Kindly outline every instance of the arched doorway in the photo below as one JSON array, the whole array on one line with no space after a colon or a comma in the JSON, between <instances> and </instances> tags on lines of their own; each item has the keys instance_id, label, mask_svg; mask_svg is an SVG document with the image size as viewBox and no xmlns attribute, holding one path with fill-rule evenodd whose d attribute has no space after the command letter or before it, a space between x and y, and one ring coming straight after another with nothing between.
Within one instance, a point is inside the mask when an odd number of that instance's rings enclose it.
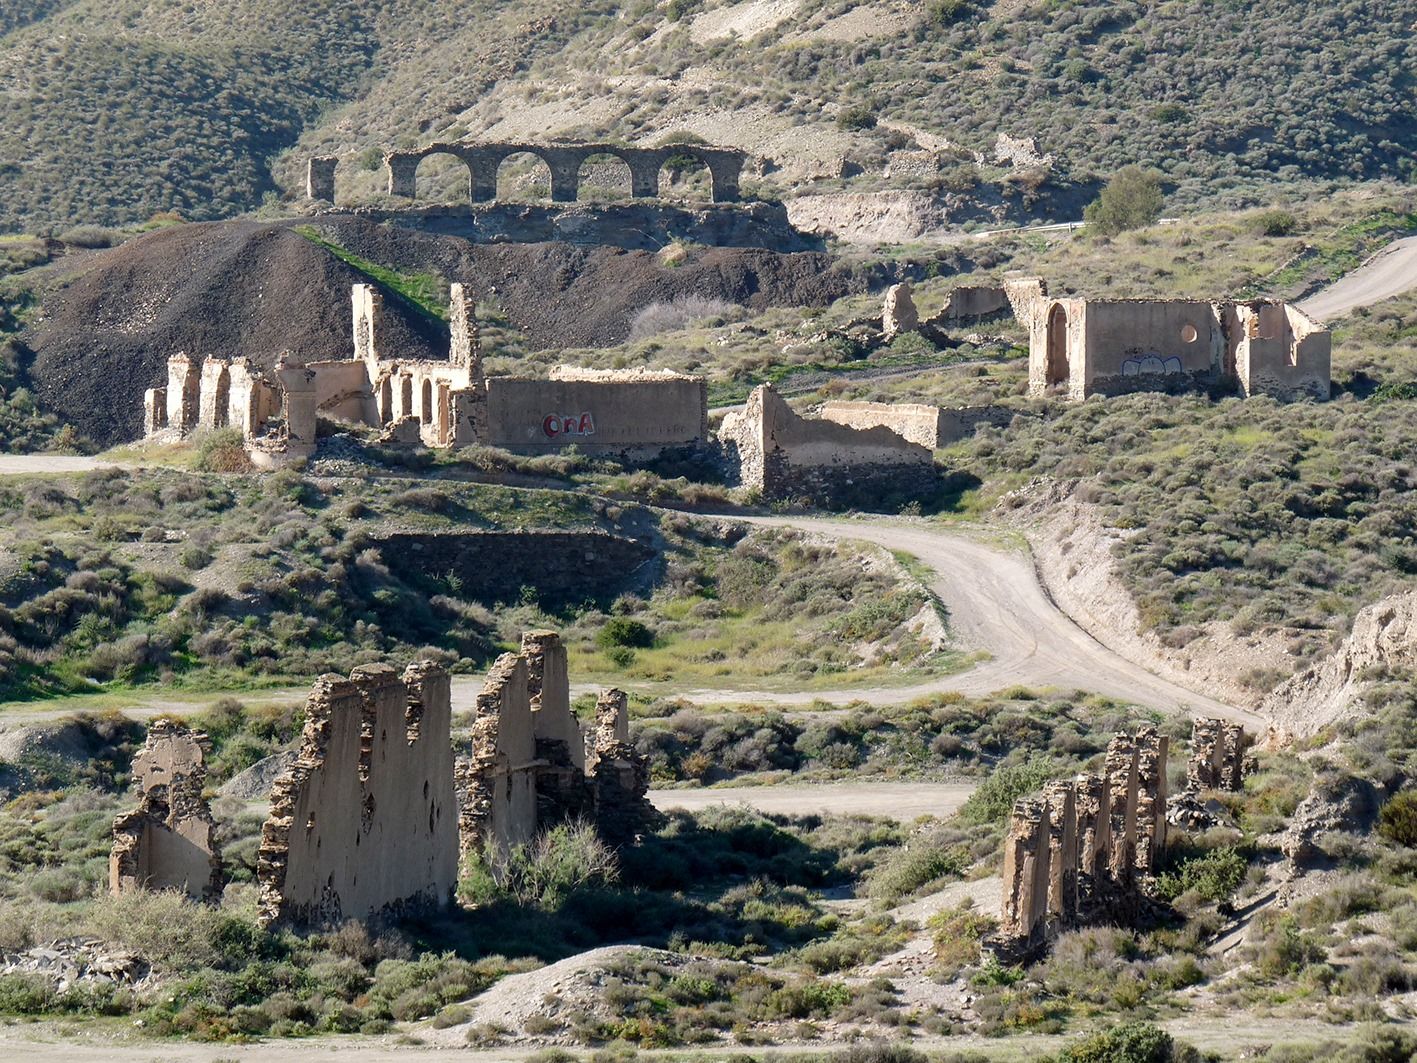
<instances>
[{"instance_id":1,"label":"arched doorway","mask_svg":"<svg viewBox=\"0 0 1417 1063\"><path fill-rule=\"evenodd\" d=\"M215 428L227 427L230 423L230 376L229 369L223 365L216 380L214 395L213 424Z\"/></svg>"},{"instance_id":2,"label":"arched doorway","mask_svg":"<svg viewBox=\"0 0 1417 1063\"><path fill-rule=\"evenodd\" d=\"M517 152L504 157L498 164L496 175L496 199L500 201L536 202L550 199L552 182L550 166L539 156L530 152Z\"/></svg>"},{"instance_id":3,"label":"arched doorway","mask_svg":"<svg viewBox=\"0 0 1417 1063\"><path fill-rule=\"evenodd\" d=\"M470 203L472 195L472 170L462 158L447 152L433 152L420 159L415 170L415 186L416 198L438 203ZM422 181L422 190L418 191L418 181Z\"/></svg>"},{"instance_id":4,"label":"arched doorway","mask_svg":"<svg viewBox=\"0 0 1417 1063\"><path fill-rule=\"evenodd\" d=\"M393 402L393 390L391 377L385 376L381 382L379 396L379 414L381 423L387 424L394 419Z\"/></svg>"},{"instance_id":5,"label":"arched doorway","mask_svg":"<svg viewBox=\"0 0 1417 1063\"><path fill-rule=\"evenodd\" d=\"M413 381L410 375L406 374L401 377L400 386L400 403L397 417L414 416Z\"/></svg>"},{"instance_id":6,"label":"arched doorway","mask_svg":"<svg viewBox=\"0 0 1417 1063\"><path fill-rule=\"evenodd\" d=\"M428 425L432 424L434 419L433 398L433 386L431 380L425 379L422 385L420 414L419 418L421 424Z\"/></svg>"},{"instance_id":7,"label":"arched doorway","mask_svg":"<svg viewBox=\"0 0 1417 1063\"><path fill-rule=\"evenodd\" d=\"M1047 321L1047 350L1046 383L1050 385L1069 383L1071 375L1068 348L1068 321L1067 314L1062 304L1054 304L1049 313Z\"/></svg>"},{"instance_id":8,"label":"arched doorway","mask_svg":"<svg viewBox=\"0 0 1417 1063\"><path fill-rule=\"evenodd\" d=\"M578 198L582 201L598 202L617 201L629 198L632 194L633 180L630 166L618 156L607 153L598 153L587 157L582 163L578 175Z\"/></svg>"},{"instance_id":9,"label":"arched doorway","mask_svg":"<svg viewBox=\"0 0 1417 1063\"><path fill-rule=\"evenodd\" d=\"M666 159L661 166L659 177L659 194L661 198L713 202L713 176L706 163L690 151L678 151Z\"/></svg>"},{"instance_id":10,"label":"arched doorway","mask_svg":"<svg viewBox=\"0 0 1417 1063\"><path fill-rule=\"evenodd\" d=\"M436 434L437 441L441 446L450 443L451 411L451 395L449 385L445 382L440 382L437 387Z\"/></svg>"}]
</instances>

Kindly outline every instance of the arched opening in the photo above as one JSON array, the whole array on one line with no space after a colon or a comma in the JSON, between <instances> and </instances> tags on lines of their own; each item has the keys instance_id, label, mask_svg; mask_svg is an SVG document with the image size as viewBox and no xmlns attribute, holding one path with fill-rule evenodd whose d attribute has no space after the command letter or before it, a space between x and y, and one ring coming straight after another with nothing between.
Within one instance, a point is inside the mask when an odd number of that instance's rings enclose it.
<instances>
[{"instance_id":1,"label":"arched opening","mask_svg":"<svg viewBox=\"0 0 1417 1063\"><path fill-rule=\"evenodd\" d=\"M217 428L227 427L231 423L230 412L230 398L231 386L229 370L223 365L216 380L214 395L213 426Z\"/></svg>"},{"instance_id":2,"label":"arched opening","mask_svg":"<svg viewBox=\"0 0 1417 1063\"><path fill-rule=\"evenodd\" d=\"M598 153L585 158L580 167L578 177L578 197L581 201L602 202L622 200L631 197L633 181L631 168L624 159L609 153Z\"/></svg>"},{"instance_id":3,"label":"arched opening","mask_svg":"<svg viewBox=\"0 0 1417 1063\"><path fill-rule=\"evenodd\" d=\"M428 425L433 423L434 416L433 403L433 386L431 380L425 379L422 386L420 414L419 418L421 424Z\"/></svg>"},{"instance_id":4,"label":"arched opening","mask_svg":"<svg viewBox=\"0 0 1417 1063\"><path fill-rule=\"evenodd\" d=\"M496 198L500 201L534 202L548 200L551 196L551 171L549 165L539 156L531 152L519 152L506 156L498 165L496 175Z\"/></svg>"},{"instance_id":5,"label":"arched opening","mask_svg":"<svg viewBox=\"0 0 1417 1063\"><path fill-rule=\"evenodd\" d=\"M463 159L446 152L435 152L420 159L415 170L415 192L418 199L439 203L470 203L472 194L472 175L470 167Z\"/></svg>"},{"instance_id":6,"label":"arched opening","mask_svg":"<svg viewBox=\"0 0 1417 1063\"><path fill-rule=\"evenodd\" d=\"M660 169L659 180L659 194L661 198L713 202L713 185L712 176L707 164L691 152L678 151L665 160Z\"/></svg>"},{"instance_id":7,"label":"arched opening","mask_svg":"<svg viewBox=\"0 0 1417 1063\"><path fill-rule=\"evenodd\" d=\"M386 375L381 382L379 396L379 412L381 423L386 424L394 420L392 379Z\"/></svg>"},{"instance_id":8,"label":"arched opening","mask_svg":"<svg viewBox=\"0 0 1417 1063\"><path fill-rule=\"evenodd\" d=\"M1050 311L1047 322L1047 353L1046 382L1049 386L1068 382L1070 378L1067 335L1068 321L1066 312L1061 304L1055 304Z\"/></svg>"},{"instance_id":9,"label":"arched opening","mask_svg":"<svg viewBox=\"0 0 1417 1063\"><path fill-rule=\"evenodd\" d=\"M410 375L405 374L401 377L400 386L400 402L397 417L413 416L414 412L413 391L413 381Z\"/></svg>"}]
</instances>

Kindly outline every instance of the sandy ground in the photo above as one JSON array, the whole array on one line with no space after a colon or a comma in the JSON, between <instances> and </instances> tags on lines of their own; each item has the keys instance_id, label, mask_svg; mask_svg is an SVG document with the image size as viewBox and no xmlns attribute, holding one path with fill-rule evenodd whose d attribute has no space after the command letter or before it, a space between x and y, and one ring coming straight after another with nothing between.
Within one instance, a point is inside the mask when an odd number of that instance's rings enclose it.
<instances>
[{"instance_id":1,"label":"sandy ground","mask_svg":"<svg viewBox=\"0 0 1417 1063\"><path fill-rule=\"evenodd\" d=\"M944 818L956 812L975 788L975 784L885 783L864 781L826 784L788 784L697 789L652 790L649 797L660 810L680 809L695 811L717 805L747 805L762 812L792 815L827 814L855 814L887 817L906 822L928 815Z\"/></svg>"},{"instance_id":2,"label":"sandy ground","mask_svg":"<svg viewBox=\"0 0 1417 1063\"><path fill-rule=\"evenodd\" d=\"M33 455L0 455L0 476L17 475L31 475L49 473L69 473L90 471L95 469L116 467L115 463L105 461L92 457L43 454Z\"/></svg>"},{"instance_id":3,"label":"sandy ground","mask_svg":"<svg viewBox=\"0 0 1417 1063\"><path fill-rule=\"evenodd\" d=\"M1306 314L1321 321L1325 321L1340 317L1355 309L1388 299L1417 287L1417 235L1394 241L1365 262L1362 266L1341 278L1332 285L1296 305Z\"/></svg>"}]
</instances>

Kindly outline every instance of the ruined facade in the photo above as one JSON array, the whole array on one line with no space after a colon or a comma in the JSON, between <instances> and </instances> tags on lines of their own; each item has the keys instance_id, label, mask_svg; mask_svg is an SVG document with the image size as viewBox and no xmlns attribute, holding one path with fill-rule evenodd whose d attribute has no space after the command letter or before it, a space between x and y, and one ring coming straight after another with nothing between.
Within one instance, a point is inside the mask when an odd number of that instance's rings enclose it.
<instances>
[{"instance_id":1,"label":"ruined facade","mask_svg":"<svg viewBox=\"0 0 1417 1063\"><path fill-rule=\"evenodd\" d=\"M550 826L573 820L591 821L611 844L627 844L659 819L647 798L648 766L629 742L627 698L620 690L601 692L593 725L584 731L571 710L566 650L555 631L524 632L520 654L505 654L495 662L475 703L470 755L458 761L461 849L505 853Z\"/></svg>"},{"instance_id":2,"label":"ruined facade","mask_svg":"<svg viewBox=\"0 0 1417 1063\"><path fill-rule=\"evenodd\" d=\"M1238 791L1242 788L1244 776L1254 770L1253 758L1247 754L1253 739L1246 735L1243 725L1215 718L1197 718L1193 724L1191 753L1187 769L1187 787L1196 790L1214 789L1219 790Z\"/></svg>"},{"instance_id":3,"label":"ruined facade","mask_svg":"<svg viewBox=\"0 0 1417 1063\"><path fill-rule=\"evenodd\" d=\"M700 163L710 172L713 202L733 202L739 200L741 175L747 157L742 151L696 144L679 144L662 147L629 147L617 144L488 142L472 144L439 142L417 149L391 152L384 157L388 170L388 194L410 200L417 199L417 172L423 160L436 155L452 156L467 166L469 199L474 203L495 201L497 194L497 173L504 160L525 152L544 161L550 173L550 197L553 202L576 202L581 184L596 167L595 158L617 159L629 169L631 197L650 198L660 195L661 171L672 162ZM310 159L306 191L311 199L333 202L336 159L321 157Z\"/></svg>"},{"instance_id":4,"label":"ruined facade","mask_svg":"<svg viewBox=\"0 0 1417 1063\"><path fill-rule=\"evenodd\" d=\"M133 760L132 774L141 796L139 808L116 817L113 826L114 843L110 858L110 889L115 895L140 889L170 889L182 891L197 900L219 899L223 888L222 859L215 837L215 823L203 792L207 775L206 758L208 750L207 736L167 720L157 720L150 726L144 748Z\"/></svg>"},{"instance_id":5,"label":"ruined facade","mask_svg":"<svg viewBox=\"0 0 1417 1063\"><path fill-rule=\"evenodd\" d=\"M210 358L200 364L183 353L169 360L167 386L150 389L145 396L145 436L158 441L181 438L198 429L240 428L254 463L263 467L314 454L319 417L382 428L384 442L421 444L432 447L496 446L532 453L557 450L573 444L589 452L648 457L667 449L702 445L707 437L707 389L704 379L671 372L556 369L548 379L484 376L472 293L461 284L451 285L449 357L445 360L401 358L381 345L382 294L374 285L353 285L351 358L297 364L285 354L269 376L254 369L247 360Z\"/></svg>"},{"instance_id":6,"label":"ruined facade","mask_svg":"<svg viewBox=\"0 0 1417 1063\"><path fill-rule=\"evenodd\" d=\"M729 413L720 427L719 438L738 467L741 485L759 490L763 498L776 499L803 496L828 505L851 499L860 492L927 495L936 487L936 474L931 450L884 426L857 429L831 420L802 418L767 384L754 389L742 411Z\"/></svg>"},{"instance_id":7,"label":"ruined facade","mask_svg":"<svg viewBox=\"0 0 1417 1063\"><path fill-rule=\"evenodd\" d=\"M331 674L319 678L309 697L298 760L273 786L270 813L263 827L257 872L262 922L318 926L447 905L456 886L458 810L455 802L450 727L450 680L445 670L426 662L412 665L401 675L386 665L360 666L346 679Z\"/></svg>"},{"instance_id":8,"label":"ruined facade","mask_svg":"<svg viewBox=\"0 0 1417 1063\"><path fill-rule=\"evenodd\" d=\"M832 400L822 404L817 414L823 419L861 430L879 427L888 428L908 441L933 450L972 436L980 425L1008 426L1016 415L1015 411L1003 406L945 407L922 404Z\"/></svg>"},{"instance_id":9,"label":"ruined facade","mask_svg":"<svg viewBox=\"0 0 1417 1063\"><path fill-rule=\"evenodd\" d=\"M884 297L881 326L883 335L888 342L899 334L914 331L919 327L920 319L909 283L905 281L889 286Z\"/></svg>"},{"instance_id":10,"label":"ruined facade","mask_svg":"<svg viewBox=\"0 0 1417 1063\"><path fill-rule=\"evenodd\" d=\"M1245 396L1266 395L1286 401L1308 398L1326 401L1330 394L1331 337L1328 331L1297 308L1277 301L1098 299L1076 296L1050 297L1042 278L1009 278L1005 287L1018 319L1030 328L1030 393L1040 396L1053 388L1062 388L1070 399L1153 390L1168 392L1234 390Z\"/></svg>"},{"instance_id":11,"label":"ruined facade","mask_svg":"<svg viewBox=\"0 0 1417 1063\"><path fill-rule=\"evenodd\" d=\"M1108 746L1103 774L1083 773L1074 779L1050 783L1039 796L1020 799L1013 810L1005 842L1001 926L991 949L1012 961L1034 953L1061 929L1078 924L1095 914L1126 918L1134 914L1139 899L1138 878L1156 873L1167 841L1167 801L1166 768L1170 741L1148 726L1131 735L1116 735Z\"/></svg>"}]
</instances>

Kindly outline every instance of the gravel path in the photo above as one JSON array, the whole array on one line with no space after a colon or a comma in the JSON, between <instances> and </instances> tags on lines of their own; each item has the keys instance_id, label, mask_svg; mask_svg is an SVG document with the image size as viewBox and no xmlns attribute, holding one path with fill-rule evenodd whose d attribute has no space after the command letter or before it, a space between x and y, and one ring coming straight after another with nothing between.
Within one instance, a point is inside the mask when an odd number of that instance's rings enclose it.
<instances>
[{"instance_id":1,"label":"gravel path","mask_svg":"<svg viewBox=\"0 0 1417 1063\"><path fill-rule=\"evenodd\" d=\"M975 783L893 783L862 781L824 784L784 784L696 789L652 790L649 797L660 810L679 809L697 811L711 806L744 804L762 812L789 815L832 814L855 814L881 816L909 822L920 816L931 815L943 818L956 812L976 787Z\"/></svg>"},{"instance_id":2,"label":"gravel path","mask_svg":"<svg viewBox=\"0 0 1417 1063\"><path fill-rule=\"evenodd\" d=\"M1357 308L1383 301L1417 287L1417 235L1394 241L1367 260L1364 264L1321 291L1296 305L1309 316L1322 321L1328 321L1342 316Z\"/></svg>"}]
</instances>

